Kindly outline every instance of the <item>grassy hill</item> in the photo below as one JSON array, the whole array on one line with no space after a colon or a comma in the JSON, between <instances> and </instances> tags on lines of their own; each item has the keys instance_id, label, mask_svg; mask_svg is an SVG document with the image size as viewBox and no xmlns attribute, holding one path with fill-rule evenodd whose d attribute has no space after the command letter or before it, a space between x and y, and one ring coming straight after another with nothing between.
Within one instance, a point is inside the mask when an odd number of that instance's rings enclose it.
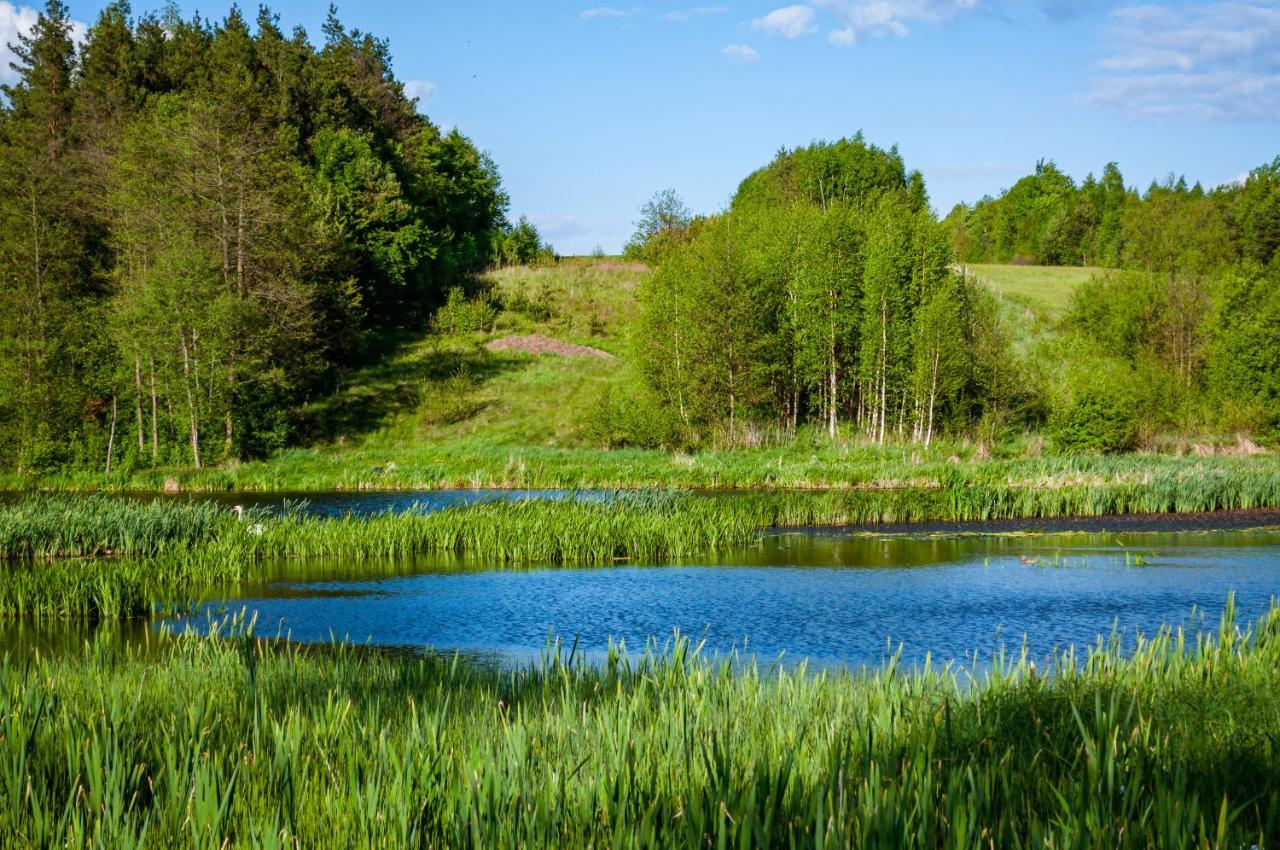
<instances>
[{"instance_id":1,"label":"grassy hill","mask_svg":"<svg viewBox=\"0 0 1280 850\"><path fill-rule=\"evenodd\" d=\"M469 441L498 445L574 446L605 388L619 380L628 326L635 312L635 291L647 271L642 265L607 261L572 260L553 267L497 269L483 281L485 289L473 299L500 307L489 331L480 333L433 333L407 340L391 358L348 376L339 391L307 411L319 444L330 449L401 447ZM488 350L486 344L509 337L534 334L603 351L616 359Z\"/></svg>"},{"instance_id":2,"label":"grassy hill","mask_svg":"<svg viewBox=\"0 0 1280 850\"><path fill-rule=\"evenodd\" d=\"M1050 319L1062 318L1068 308L1071 296L1077 286L1103 270L1092 267L1063 267L998 264L966 264L966 272L977 277L999 294L1011 302L1023 304Z\"/></svg>"}]
</instances>

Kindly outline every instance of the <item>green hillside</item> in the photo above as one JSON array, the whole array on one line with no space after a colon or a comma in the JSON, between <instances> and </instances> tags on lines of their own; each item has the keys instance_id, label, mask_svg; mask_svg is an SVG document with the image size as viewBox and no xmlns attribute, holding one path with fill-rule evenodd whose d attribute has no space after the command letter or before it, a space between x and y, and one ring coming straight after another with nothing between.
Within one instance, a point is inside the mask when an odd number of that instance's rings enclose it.
<instances>
[{"instance_id":1,"label":"green hillside","mask_svg":"<svg viewBox=\"0 0 1280 850\"><path fill-rule=\"evenodd\" d=\"M1003 264L964 264L964 269L984 282L996 292L1012 302L1027 306L1052 319L1060 318L1066 311L1075 288L1085 281L1101 272L1099 268L1066 266L1038 266Z\"/></svg>"}]
</instances>

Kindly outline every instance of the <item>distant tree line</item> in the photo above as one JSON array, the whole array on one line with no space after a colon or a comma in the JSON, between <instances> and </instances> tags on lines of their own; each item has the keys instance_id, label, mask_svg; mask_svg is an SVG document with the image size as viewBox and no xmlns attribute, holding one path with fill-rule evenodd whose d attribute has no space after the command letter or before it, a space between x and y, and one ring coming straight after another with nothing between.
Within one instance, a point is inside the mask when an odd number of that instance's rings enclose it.
<instances>
[{"instance_id":1,"label":"distant tree line","mask_svg":"<svg viewBox=\"0 0 1280 850\"><path fill-rule=\"evenodd\" d=\"M1213 231L1215 251L1222 257L1268 264L1280 248L1280 156L1273 162L1255 169L1242 181L1206 190L1199 183L1189 186L1184 177L1152 183L1144 193L1127 186L1116 163L1108 163L1099 179L1090 174L1078 185L1051 161L1040 160L1034 171L994 198L987 196L973 205L957 204L945 220L958 261L976 263L1021 263L1115 267L1151 265L1160 249L1152 240L1174 217L1198 220Z\"/></svg>"},{"instance_id":2,"label":"distant tree line","mask_svg":"<svg viewBox=\"0 0 1280 850\"><path fill-rule=\"evenodd\" d=\"M173 462L200 465L261 454L290 440L298 425L297 411L390 329L420 326L453 284L504 254L515 230L505 220L506 201L493 163L457 131L444 132L423 116L392 72L387 42L343 26L331 8L319 47L299 28L286 33L265 7L251 26L235 8L221 21L183 20L173 11L133 18L126 2L110 2L77 48L65 4L49 0L33 32L18 39L15 81L0 103L0 464L25 471L66 463L92 467Z\"/></svg>"}]
</instances>

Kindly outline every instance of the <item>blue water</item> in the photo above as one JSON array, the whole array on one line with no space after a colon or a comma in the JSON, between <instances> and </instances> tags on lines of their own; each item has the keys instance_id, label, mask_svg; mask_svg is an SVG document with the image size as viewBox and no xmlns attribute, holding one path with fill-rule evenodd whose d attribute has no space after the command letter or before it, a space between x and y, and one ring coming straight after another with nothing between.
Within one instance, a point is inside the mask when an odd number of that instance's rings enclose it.
<instances>
[{"instance_id":1,"label":"blue water","mask_svg":"<svg viewBox=\"0 0 1280 850\"><path fill-rule=\"evenodd\" d=\"M1131 647L1136 634L1152 634L1163 625L1216 625L1228 595L1234 592L1242 620L1258 617L1280 591L1280 531L1233 531L1123 535L943 536L772 535L751 548L681 565L512 571L414 565L411 573L368 581L335 576L313 580L280 580L206 607L192 623L225 611L242 611L256 618L258 633L311 642L341 639L381 646L466 654L517 663L537 658L552 635L579 646L589 657L599 657L611 641L623 641L632 650L682 634L705 641L708 654L742 653L767 661L806 662L819 667L877 666L899 650L905 663L988 660L1001 648L1017 652L1025 641L1033 657L1043 658L1070 645L1081 648L1114 631ZM1131 565L1140 552L1148 565Z\"/></svg>"}]
</instances>

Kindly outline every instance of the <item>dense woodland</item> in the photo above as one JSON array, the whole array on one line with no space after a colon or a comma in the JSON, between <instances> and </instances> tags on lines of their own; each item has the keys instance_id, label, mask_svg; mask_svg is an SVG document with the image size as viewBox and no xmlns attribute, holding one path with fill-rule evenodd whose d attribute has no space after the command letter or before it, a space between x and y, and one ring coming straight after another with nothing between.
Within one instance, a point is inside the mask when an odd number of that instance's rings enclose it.
<instances>
[{"instance_id":1,"label":"dense woodland","mask_svg":"<svg viewBox=\"0 0 1280 850\"><path fill-rule=\"evenodd\" d=\"M772 164L746 178L726 212L707 219L691 218L671 193L659 194L646 208L631 249L658 269L643 295L643 326L636 347L648 384L676 419L667 431L733 445L793 437L804 422L829 434L858 433L870 440L907 439L928 444L942 430L992 439L1016 429L1046 430L1059 450L1116 451L1223 433L1274 441L1280 413L1280 161L1252 172L1246 182L1209 193L1171 181L1140 194L1125 187L1115 166L1079 187L1049 163L996 199L957 209L942 223L933 216L919 172L908 172L896 150L882 150L857 138L780 152ZM1109 266L1076 292L1069 315L1052 334L1028 334L1014 304L1003 304L965 273L962 262L1024 260L1057 263L1084 259Z\"/></svg>"},{"instance_id":2,"label":"dense woodland","mask_svg":"<svg viewBox=\"0 0 1280 850\"><path fill-rule=\"evenodd\" d=\"M16 45L18 80L0 100L0 457L5 467L29 470L65 465L178 463L197 466L262 454L295 438L299 404L330 387L341 370L375 350L390 330L420 326L455 281L486 266L509 248L503 195L495 166L458 132L443 132L420 114L393 74L387 42L343 27L332 10L317 48L300 29L285 33L265 8L251 25L235 8L222 22L149 15L133 18L126 2L109 4L77 49L65 5L50 0L34 32Z\"/></svg>"}]
</instances>

